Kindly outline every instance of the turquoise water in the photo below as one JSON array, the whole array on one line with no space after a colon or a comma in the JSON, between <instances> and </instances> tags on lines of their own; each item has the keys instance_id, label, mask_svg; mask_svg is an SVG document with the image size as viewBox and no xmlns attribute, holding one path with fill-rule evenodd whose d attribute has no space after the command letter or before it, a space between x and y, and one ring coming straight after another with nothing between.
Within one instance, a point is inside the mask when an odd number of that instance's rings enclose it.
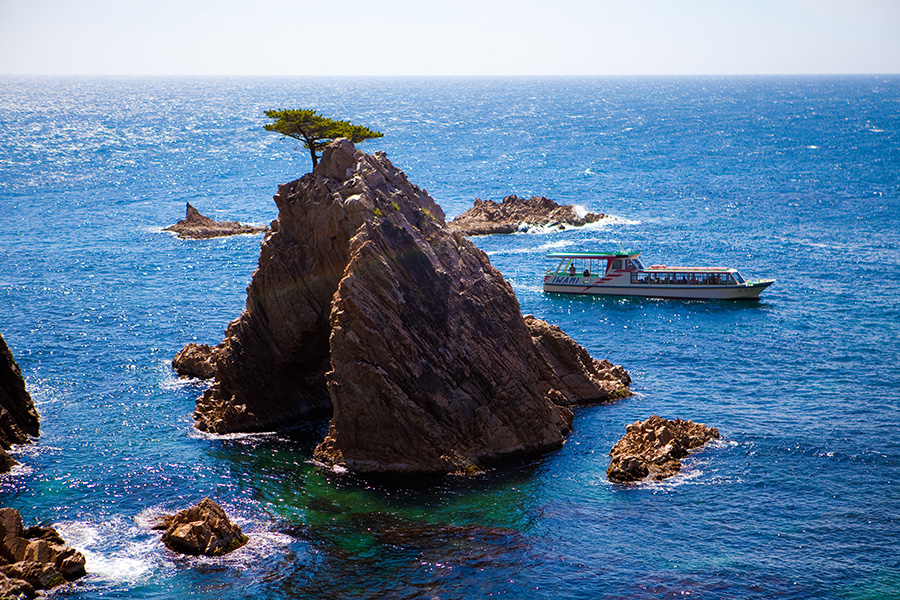
<instances>
[{"instance_id":1,"label":"turquoise water","mask_svg":"<svg viewBox=\"0 0 900 600\"><path fill-rule=\"evenodd\" d=\"M622 598L900 598L900 374L900 77L846 78L335 79L0 78L0 331L16 356L41 415L41 437L14 453L24 466L0 478L0 505L18 508L28 522L49 520L87 556L89 575L58 595L79 598ZM174 378L168 361L186 342L217 343L242 309L262 236L184 242L160 230L183 216L186 201L214 218L261 223L274 219L276 185L301 176L310 166L293 141L263 131L265 108L309 107L383 131L386 137L359 145L364 151L382 150L453 217L482 199L538 194L616 217L597 227L475 239L516 290L523 310L559 325L592 353L628 368L636 395L615 404L578 409L572 434L561 451L472 479L370 480L324 471L308 463L325 423L270 435L209 437L192 430L191 411L203 385ZM642 251L645 263L734 265L747 277L776 277L759 302L742 303L578 298L542 294L546 251L619 246ZM688 459L681 475L666 482L623 487L606 482L607 453L629 423L655 414L718 426L724 438ZM251 537L249 545L223 559L183 558L167 552L146 525L154 516L186 507L208 495L220 502Z\"/></svg>"}]
</instances>

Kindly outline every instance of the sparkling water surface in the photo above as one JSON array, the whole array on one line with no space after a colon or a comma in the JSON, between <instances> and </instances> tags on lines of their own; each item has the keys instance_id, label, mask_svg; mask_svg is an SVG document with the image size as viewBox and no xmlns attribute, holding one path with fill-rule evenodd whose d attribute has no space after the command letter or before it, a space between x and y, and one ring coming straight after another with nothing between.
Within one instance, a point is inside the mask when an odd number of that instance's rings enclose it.
<instances>
[{"instance_id":1,"label":"sparkling water surface","mask_svg":"<svg viewBox=\"0 0 900 600\"><path fill-rule=\"evenodd\" d=\"M721 598L900 598L900 374L900 77L452 79L0 78L0 331L18 360L41 417L41 436L13 453L23 466L0 478L0 504L20 509L27 524L48 521L87 556L89 576L53 595L78 598ZM475 478L369 479L324 470L308 462L326 423L266 435L211 437L193 430L191 412L204 384L175 378L169 360L186 342L217 343L242 310L262 235L184 242L161 230L183 216L186 201L213 218L265 224L276 217L276 186L309 171L308 157L291 140L263 131L264 109L302 107L381 130L386 136L358 147L386 154L454 217L479 199L540 195L616 217L581 229L474 238L516 290L522 309L560 326L594 355L623 365L632 374L634 396L611 405L579 408L566 446L537 460L501 467ZM541 292L546 251L622 247L640 251L645 263L736 266L745 276L777 278L759 302L704 302L566 297ZM628 423L656 414L718 427L724 437L687 459L681 474L666 482L621 487L605 480L609 451ZM148 525L160 514L182 509L206 496L218 500L251 538L249 545L223 558L185 558L167 551Z\"/></svg>"}]
</instances>

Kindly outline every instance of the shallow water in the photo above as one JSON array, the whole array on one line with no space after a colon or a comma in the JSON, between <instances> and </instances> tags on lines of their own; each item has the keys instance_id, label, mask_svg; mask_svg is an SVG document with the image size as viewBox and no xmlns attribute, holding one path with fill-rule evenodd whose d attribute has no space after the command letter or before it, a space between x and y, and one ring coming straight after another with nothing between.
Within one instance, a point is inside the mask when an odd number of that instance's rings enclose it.
<instances>
[{"instance_id":1,"label":"shallow water","mask_svg":"<svg viewBox=\"0 0 900 600\"><path fill-rule=\"evenodd\" d=\"M28 522L49 520L88 557L89 575L58 595L82 598L244 598L463 598L497 596L529 598L880 598L900 595L900 490L900 381L895 364L900 351L900 78L298 79L6 78L0 84L0 329L16 357L41 414L41 437L14 452L23 465L0 479L0 504L18 508ZM188 341L215 343L242 309L262 236L184 242L160 230L183 216L185 201L214 218L266 223L277 215L271 194L310 167L293 142L262 130L266 108L309 107L383 131L386 137L359 145L364 151L382 150L453 217L475 199L538 194L616 216L616 220L584 229L474 239L512 283L523 310L559 325L594 354L628 368L636 395L616 404L578 409L573 433L560 451L472 479L370 480L323 470L308 462L324 423L272 435L209 437L192 430L191 411L202 384L176 380L168 361ZM565 297L541 293L546 251L619 246L640 250L646 263L729 265L750 277L777 277L760 302L738 303ZM666 482L622 487L605 481L609 450L629 423L655 414L718 426L724 438L688 459L680 476ZM220 502L252 538L250 544L224 559L182 558L166 551L146 525L157 514L185 507L208 495Z\"/></svg>"}]
</instances>

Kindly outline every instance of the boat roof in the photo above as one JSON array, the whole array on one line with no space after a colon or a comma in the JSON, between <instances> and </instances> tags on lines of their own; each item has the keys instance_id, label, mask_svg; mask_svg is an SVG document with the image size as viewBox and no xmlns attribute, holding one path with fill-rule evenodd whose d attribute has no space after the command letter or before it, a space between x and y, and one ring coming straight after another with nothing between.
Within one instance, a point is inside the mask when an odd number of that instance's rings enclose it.
<instances>
[{"instance_id":1,"label":"boat roof","mask_svg":"<svg viewBox=\"0 0 900 600\"><path fill-rule=\"evenodd\" d=\"M624 252L547 252L547 258L556 258L560 259L567 258L598 259L635 258L639 256L640 252L630 252L626 251Z\"/></svg>"}]
</instances>

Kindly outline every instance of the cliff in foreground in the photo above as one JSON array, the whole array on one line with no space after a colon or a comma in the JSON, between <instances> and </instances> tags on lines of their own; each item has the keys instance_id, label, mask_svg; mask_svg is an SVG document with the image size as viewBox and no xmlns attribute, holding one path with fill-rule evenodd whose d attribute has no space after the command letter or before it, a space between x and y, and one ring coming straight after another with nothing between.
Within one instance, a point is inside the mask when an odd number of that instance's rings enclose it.
<instances>
[{"instance_id":1,"label":"cliff in foreground","mask_svg":"<svg viewBox=\"0 0 900 600\"><path fill-rule=\"evenodd\" d=\"M604 401L627 394L628 375L621 369L595 359L557 328L535 318L524 319L512 288L479 248L445 224L443 211L426 192L413 184L383 154L365 155L344 139L329 146L313 173L280 187L275 199L280 214L263 244L258 267L249 286L246 311L228 327L224 341L211 352L216 380L198 401L194 415L199 429L218 433L265 430L288 426L316 411L332 410L329 434L314 452L318 460L363 472L470 472L496 459L537 454L560 446L572 423L571 403Z\"/></svg>"}]
</instances>

